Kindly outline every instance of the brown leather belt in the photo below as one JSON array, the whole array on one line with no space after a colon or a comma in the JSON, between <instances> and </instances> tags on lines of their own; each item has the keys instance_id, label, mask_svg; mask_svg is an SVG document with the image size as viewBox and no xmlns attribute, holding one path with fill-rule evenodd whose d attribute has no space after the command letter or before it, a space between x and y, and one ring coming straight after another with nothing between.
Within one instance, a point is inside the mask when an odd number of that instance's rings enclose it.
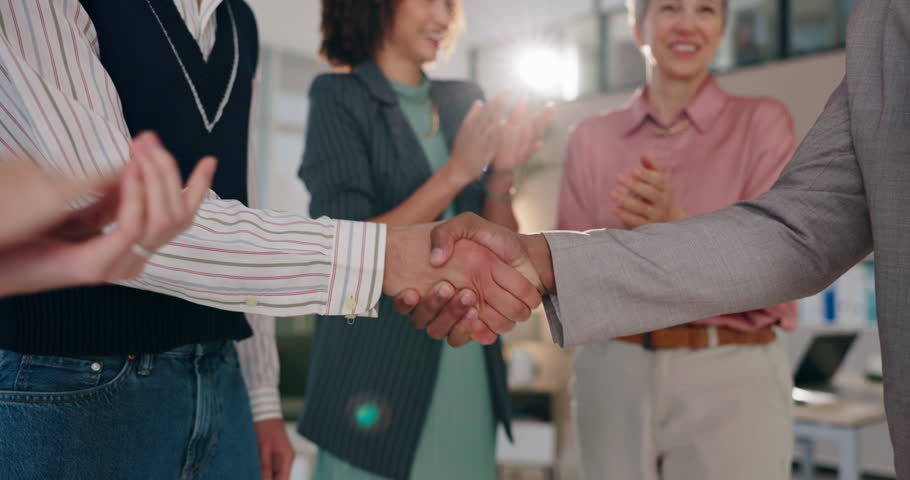
<instances>
[{"instance_id":1,"label":"brown leather belt","mask_svg":"<svg viewBox=\"0 0 910 480\"><path fill-rule=\"evenodd\" d=\"M615 338L621 341L639 344L648 350L678 348L689 348L695 350L711 346L711 335L709 331L710 327L698 325L686 325L654 331L648 333ZM752 332L744 332L725 327L716 327L717 337L714 346L727 345L762 345L770 343L777 337L771 326Z\"/></svg>"}]
</instances>

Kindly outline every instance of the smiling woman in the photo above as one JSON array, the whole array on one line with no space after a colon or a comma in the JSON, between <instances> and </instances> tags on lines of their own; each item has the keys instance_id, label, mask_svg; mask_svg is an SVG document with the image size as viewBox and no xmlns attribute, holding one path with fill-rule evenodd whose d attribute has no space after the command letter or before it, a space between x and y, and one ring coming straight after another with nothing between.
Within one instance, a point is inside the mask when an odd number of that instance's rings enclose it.
<instances>
[{"instance_id":1,"label":"smiling woman","mask_svg":"<svg viewBox=\"0 0 910 480\"><path fill-rule=\"evenodd\" d=\"M403 226L428 222L470 211L512 229L517 229L510 194L515 169L524 163L536 149L550 114L530 117L523 105L516 106L502 127L503 99L484 105L482 92L474 83L430 80L422 68L451 46L461 29L462 6L458 0L323 0L321 52L332 65L346 68L350 73L319 76L310 90L311 107L305 151L300 175L311 192L310 213ZM428 326L426 333L413 329L407 318L394 312L391 299L384 296L379 305L380 319L348 322L330 318L318 318L299 432L320 447L313 479L373 480L377 479L492 480L496 477L495 445L497 424L509 429L510 411L501 346L472 343L457 349L439 340L445 333ZM442 284L435 293L460 302L475 295ZM508 315L487 311L511 325Z\"/></svg>"},{"instance_id":2,"label":"smiling woman","mask_svg":"<svg viewBox=\"0 0 910 480\"><path fill-rule=\"evenodd\" d=\"M785 106L773 99L732 96L719 87L709 71L726 28L727 5L725 0L638 0L629 2L634 37L646 60L647 81L626 107L582 121L572 133L565 162L559 205L559 230L586 230L600 228L628 229L707 213L759 195L772 185L795 148L792 120ZM705 319L689 324L585 347L576 358L575 403L583 465L587 478L784 480L789 477L791 435L788 361L772 327L795 328L795 304L784 304L759 310Z\"/></svg>"}]
</instances>

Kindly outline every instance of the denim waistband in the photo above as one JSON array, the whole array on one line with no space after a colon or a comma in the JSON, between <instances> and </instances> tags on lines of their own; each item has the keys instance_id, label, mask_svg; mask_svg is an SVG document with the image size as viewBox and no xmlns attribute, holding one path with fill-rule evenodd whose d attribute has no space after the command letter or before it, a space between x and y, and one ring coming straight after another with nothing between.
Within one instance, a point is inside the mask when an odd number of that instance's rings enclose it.
<instances>
[{"instance_id":1,"label":"denim waistband","mask_svg":"<svg viewBox=\"0 0 910 480\"><path fill-rule=\"evenodd\" d=\"M232 341L222 341L224 340L197 344L187 344L168 351L157 354L158 355L162 355L180 357L190 357L203 356L209 354L222 352L232 344Z\"/></svg>"}]
</instances>

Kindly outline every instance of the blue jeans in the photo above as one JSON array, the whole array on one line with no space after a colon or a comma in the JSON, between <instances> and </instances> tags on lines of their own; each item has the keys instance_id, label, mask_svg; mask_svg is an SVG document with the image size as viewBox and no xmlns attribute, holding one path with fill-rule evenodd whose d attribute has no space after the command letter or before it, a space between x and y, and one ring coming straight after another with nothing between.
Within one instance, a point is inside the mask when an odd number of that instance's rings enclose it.
<instances>
[{"instance_id":1,"label":"blue jeans","mask_svg":"<svg viewBox=\"0 0 910 480\"><path fill-rule=\"evenodd\" d=\"M165 353L151 355L70 357L26 355L0 349L0 479L19 480L45 479L254 480L260 477L257 447L248 398L232 342L215 342L210 344L187 345Z\"/></svg>"}]
</instances>

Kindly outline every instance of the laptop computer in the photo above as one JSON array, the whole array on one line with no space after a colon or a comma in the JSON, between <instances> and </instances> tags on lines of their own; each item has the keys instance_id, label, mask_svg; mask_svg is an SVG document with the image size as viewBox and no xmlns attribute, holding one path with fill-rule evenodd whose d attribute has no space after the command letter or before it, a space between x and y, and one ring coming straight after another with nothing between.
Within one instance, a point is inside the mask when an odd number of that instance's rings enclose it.
<instances>
[{"instance_id":1,"label":"laptop computer","mask_svg":"<svg viewBox=\"0 0 910 480\"><path fill-rule=\"evenodd\" d=\"M834 332L815 335L801 360L794 375L793 400L798 403L828 403L836 401L835 388L832 384L832 380L848 353L857 336L857 332Z\"/></svg>"}]
</instances>

